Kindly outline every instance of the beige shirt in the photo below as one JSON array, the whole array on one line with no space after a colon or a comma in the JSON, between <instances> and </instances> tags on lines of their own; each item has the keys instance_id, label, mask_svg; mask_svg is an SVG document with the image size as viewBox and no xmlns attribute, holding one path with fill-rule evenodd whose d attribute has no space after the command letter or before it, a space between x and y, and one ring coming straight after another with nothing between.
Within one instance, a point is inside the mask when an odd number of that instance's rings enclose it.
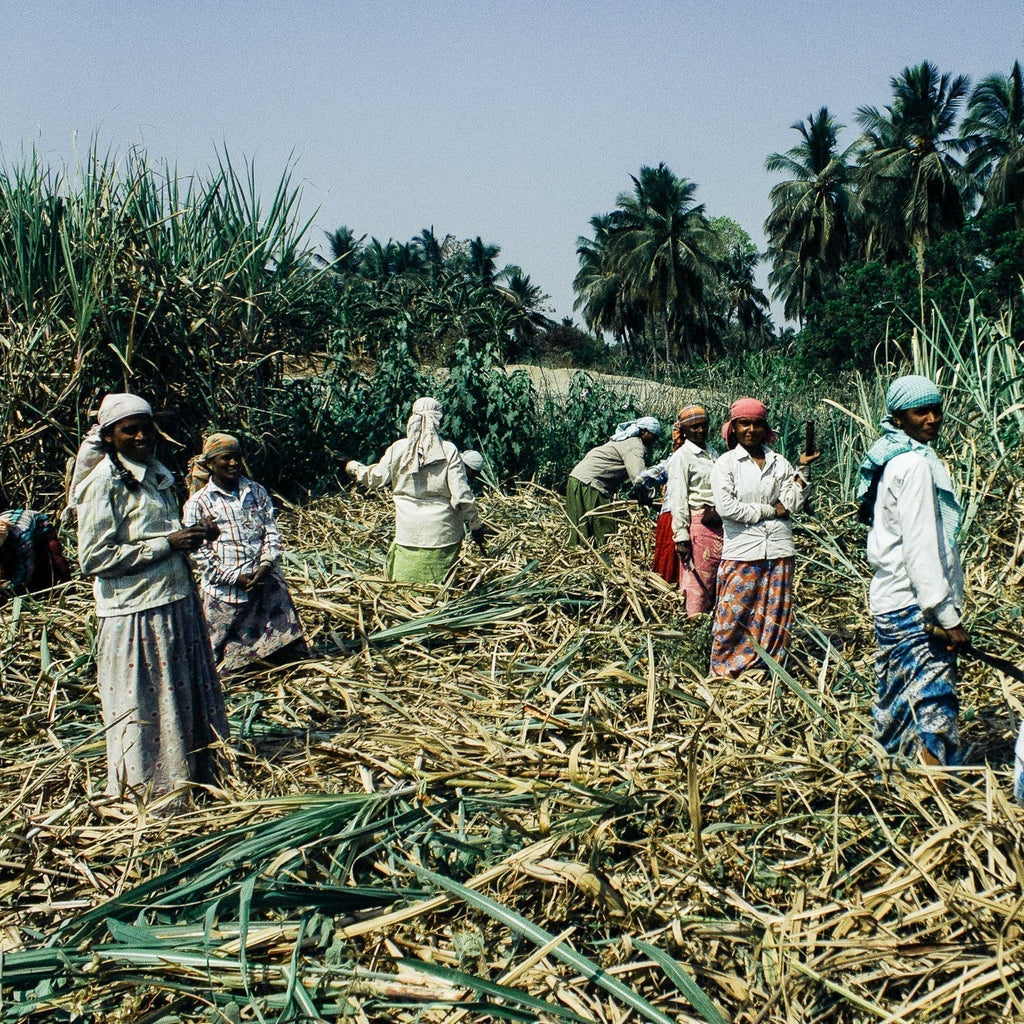
<instances>
[{"instance_id":1,"label":"beige shirt","mask_svg":"<svg viewBox=\"0 0 1024 1024\"><path fill-rule=\"evenodd\" d=\"M424 548L441 548L460 543L467 527L472 531L481 525L475 497L469 485L459 452L451 442L443 441L444 458L425 465L415 472L402 471L399 467L400 458L409 442L407 438L402 438L389 447L377 464L369 466L356 462L350 463L348 467L359 484L371 490L391 486L396 510L395 542L403 547Z\"/></svg>"},{"instance_id":2,"label":"beige shirt","mask_svg":"<svg viewBox=\"0 0 1024 1024\"><path fill-rule=\"evenodd\" d=\"M141 486L132 492L115 475L109 458L104 458L77 488L75 498L78 511L78 557L83 574L95 577L94 592L98 617L124 615L159 607L189 596L193 586L188 563L183 555L172 550L166 535L181 529L173 475L155 459L143 464L122 457L121 462Z\"/></svg>"},{"instance_id":3,"label":"beige shirt","mask_svg":"<svg viewBox=\"0 0 1024 1024\"><path fill-rule=\"evenodd\" d=\"M668 482L666 488L666 501L672 513L673 539L678 542L689 540L690 513L701 511L706 506L714 506L714 500L711 484L711 474L716 458L705 448L701 448L687 439L668 460Z\"/></svg>"},{"instance_id":4,"label":"beige shirt","mask_svg":"<svg viewBox=\"0 0 1024 1024\"><path fill-rule=\"evenodd\" d=\"M594 488L607 497L611 497L627 480L633 482L645 469L645 447L638 436L621 441L610 441L591 449L571 471L570 476Z\"/></svg>"}]
</instances>

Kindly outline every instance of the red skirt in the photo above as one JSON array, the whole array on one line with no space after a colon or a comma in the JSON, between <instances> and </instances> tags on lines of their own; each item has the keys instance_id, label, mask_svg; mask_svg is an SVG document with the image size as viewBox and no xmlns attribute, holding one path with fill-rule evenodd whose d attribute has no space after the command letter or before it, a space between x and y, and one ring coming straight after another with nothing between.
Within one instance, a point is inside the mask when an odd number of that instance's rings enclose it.
<instances>
[{"instance_id":1,"label":"red skirt","mask_svg":"<svg viewBox=\"0 0 1024 1024\"><path fill-rule=\"evenodd\" d=\"M660 575L670 584L675 584L679 579L679 562L673 537L672 522L672 515L670 511L660 513L656 525L654 551L652 569Z\"/></svg>"}]
</instances>

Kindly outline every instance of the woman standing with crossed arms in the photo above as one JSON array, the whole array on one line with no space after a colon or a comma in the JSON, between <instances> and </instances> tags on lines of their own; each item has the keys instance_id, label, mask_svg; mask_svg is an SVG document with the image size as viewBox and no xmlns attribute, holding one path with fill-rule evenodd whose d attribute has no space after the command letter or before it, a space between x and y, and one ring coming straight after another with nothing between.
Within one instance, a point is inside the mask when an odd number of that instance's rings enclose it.
<instances>
[{"instance_id":1,"label":"woman standing with crossed arms","mask_svg":"<svg viewBox=\"0 0 1024 1024\"><path fill-rule=\"evenodd\" d=\"M790 515L805 508L809 490L809 466L821 453L801 454L799 471L767 445L778 437L768 424L766 405L754 398L742 398L734 402L721 432L729 450L716 461L710 478L716 508L723 521L724 536L713 631L710 671L713 676L737 676L747 669L764 667L755 642L775 659L784 657L792 614L792 586L795 552Z\"/></svg>"}]
</instances>

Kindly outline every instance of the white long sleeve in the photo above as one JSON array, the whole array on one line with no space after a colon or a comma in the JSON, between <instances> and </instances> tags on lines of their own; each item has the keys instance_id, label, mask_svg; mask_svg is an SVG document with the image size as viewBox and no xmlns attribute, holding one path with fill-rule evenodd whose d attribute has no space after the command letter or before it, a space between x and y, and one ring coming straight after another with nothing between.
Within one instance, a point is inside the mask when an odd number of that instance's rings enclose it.
<instances>
[{"instance_id":1,"label":"white long sleeve","mask_svg":"<svg viewBox=\"0 0 1024 1024\"><path fill-rule=\"evenodd\" d=\"M754 561L789 557L795 554L791 521L788 517L781 520L775 517L775 504L780 501L791 514L801 511L806 505L810 484L801 485L791 464L777 453L765 447L764 467L759 467L744 448L738 446L724 454L716 461L711 474L711 482L715 505L724 525L723 560Z\"/></svg>"},{"instance_id":2,"label":"white long sleeve","mask_svg":"<svg viewBox=\"0 0 1024 1024\"><path fill-rule=\"evenodd\" d=\"M677 542L689 540L690 514L714 502L711 481L711 474L715 461L711 453L686 440L668 461L668 481L666 489L666 503L672 514L673 539Z\"/></svg>"},{"instance_id":3,"label":"white long sleeve","mask_svg":"<svg viewBox=\"0 0 1024 1024\"><path fill-rule=\"evenodd\" d=\"M932 471L922 451L909 451L895 457L886 465L880 481L873 525L867 540L868 561L875 571L868 596L872 614L882 614L917 605L927 617L945 628L960 624L964 598L963 574L957 549L944 535L937 505Z\"/></svg>"},{"instance_id":4,"label":"white long sleeve","mask_svg":"<svg viewBox=\"0 0 1024 1024\"><path fill-rule=\"evenodd\" d=\"M425 465L415 473L399 469L401 455L408 443L405 437L389 447L377 464L367 466L357 462L352 463L351 470L358 483L372 490L391 485L396 511L395 542L404 547L437 548L459 543L463 538L466 528L473 530L480 525L477 503L466 476L465 469L458 451L451 442L443 442L444 458Z\"/></svg>"}]
</instances>

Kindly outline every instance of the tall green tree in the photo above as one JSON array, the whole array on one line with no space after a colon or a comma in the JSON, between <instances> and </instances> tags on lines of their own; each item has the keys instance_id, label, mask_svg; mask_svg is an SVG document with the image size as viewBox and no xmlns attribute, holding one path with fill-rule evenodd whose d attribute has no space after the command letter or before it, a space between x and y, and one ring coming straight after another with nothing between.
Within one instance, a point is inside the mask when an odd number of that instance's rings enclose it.
<instances>
[{"instance_id":1,"label":"tall green tree","mask_svg":"<svg viewBox=\"0 0 1024 1024\"><path fill-rule=\"evenodd\" d=\"M580 236L577 240L577 255L580 266L572 284L576 297L573 308L581 313L586 326L597 335L609 333L617 344L624 345L631 354L636 355L643 326L643 311L626 294L624 283L612 250L613 214L597 214L589 220L594 238Z\"/></svg>"},{"instance_id":2,"label":"tall green tree","mask_svg":"<svg viewBox=\"0 0 1024 1024\"><path fill-rule=\"evenodd\" d=\"M965 222L965 190L969 194L969 178L957 157L964 147L954 134L959 109L971 85L967 77L942 74L928 61L907 69L891 80L894 101L881 111L874 107L859 107L856 118L863 131L857 180L867 222L866 257L893 260L913 254L921 264L926 246Z\"/></svg>"},{"instance_id":3,"label":"tall green tree","mask_svg":"<svg viewBox=\"0 0 1024 1024\"><path fill-rule=\"evenodd\" d=\"M716 266L708 251L714 239L702 204L695 203L696 183L676 176L663 162L656 167L642 167L638 176L632 177L633 190L619 195L616 210L612 213L611 251L627 296L644 308L650 325L660 325L666 363L691 355L709 343L709 321L704 288L715 279Z\"/></svg>"},{"instance_id":4,"label":"tall green tree","mask_svg":"<svg viewBox=\"0 0 1024 1024\"><path fill-rule=\"evenodd\" d=\"M982 208L987 211L1006 206L1013 208L1017 227L1024 228L1024 75L1019 61L1015 61L1009 75L993 74L982 80L971 94L966 116L960 128L960 136L968 151L965 168L976 177L984 188Z\"/></svg>"},{"instance_id":5,"label":"tall green tree","mask_svg":"<svg viewBox=\"0 0 1024 1024\"><path fill-rule=\"evenodd\" d=\"M762 344L770 338L772 330L768 298L755 281L755 271L759 258L757 251L751 251L738 244L733 244L726 256L720 263L720 288L725 300L725 316L727 324L738 329L741 333L745 349L755 343Z\"/></svg>"},{"instance_id":6,"label":"tall green tree","mask_svg":"<svg viewBox=\"0 0 1024 1024\"><path fill-rule=\"evenodd\" d=\"M764 164L769 172L787 174L787 178L774 186L769 193L772 208L764 226L773 267L768 279L776 297L783 300L785 317L803 322L809 305L834 292L852 248L852 225L857 205L853 181L852 146L840 149L838 136L843 127L823 108L790 127L801 135L801 142L784 153L772 153Z\"/></svg>"}]
</instances>

